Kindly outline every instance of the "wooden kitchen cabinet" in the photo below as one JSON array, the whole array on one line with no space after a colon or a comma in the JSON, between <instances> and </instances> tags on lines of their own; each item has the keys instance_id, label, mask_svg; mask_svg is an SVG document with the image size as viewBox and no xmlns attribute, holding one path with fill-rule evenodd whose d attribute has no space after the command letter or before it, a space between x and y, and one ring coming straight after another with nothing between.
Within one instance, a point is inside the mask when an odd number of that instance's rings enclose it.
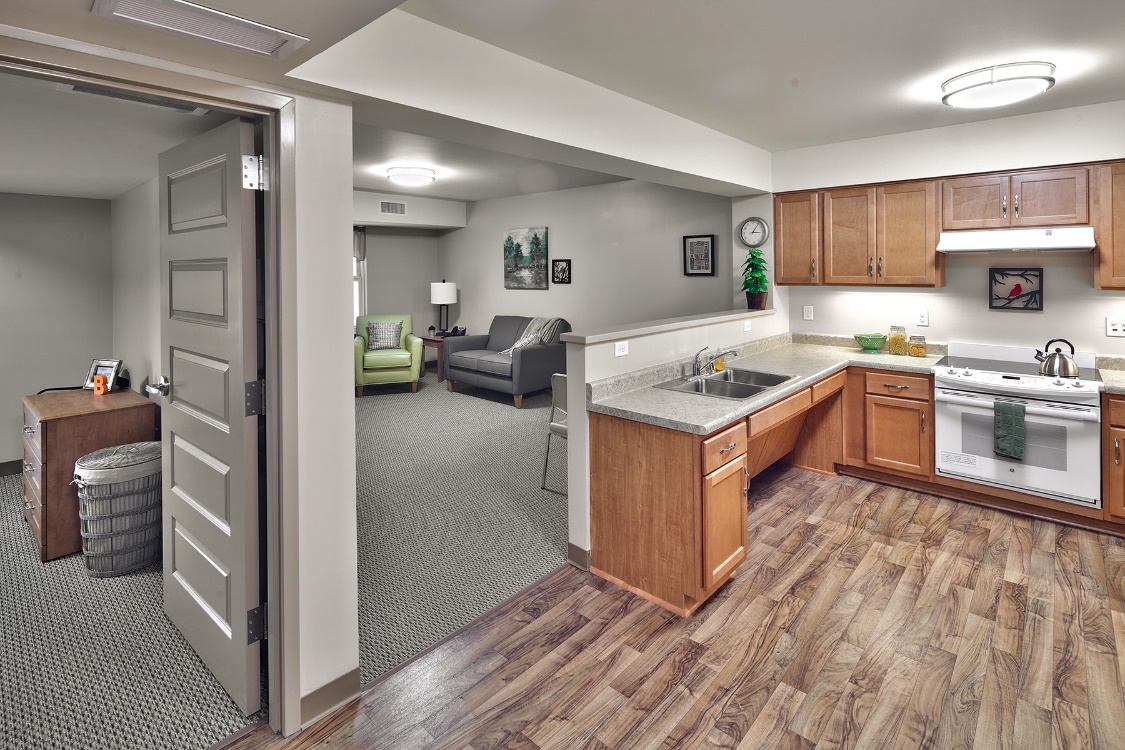
<instances>
[{"instance_id":1,"label":"wooden kitchen cabinet","mask_svg":"<svg viewBox=\"0 0 1125 750\"><path fill-rule=\"evenodd\" d=\"M1102 399L1102 482L1103 516L1105 520L1125 524L1125 397L1103 394Z\"/></svg>"},{"instance_id":2,"label":"wooden kitchen cabinet","mask_svg":"<svg viewBox=\"0 0 1125 750\"><path fill-rule=\"evenodd\" d=\"M38 545L42 562L82 550L77 490L73 483L75 460L102 448L155 439L155 404L129 389L96 397L90 390L52 392L23 397L24 425L24 516Z\"/></svg>"},{"instance_id":3,"label":"wooden kitchen cabinet","mask_svg":"<svg viewBox=\"0 0 1125 750\"><path fill-rule=\"evenodd\" d=\"M774 234L775 284L806 285L819 283L821 273L822 237L820 225L820 193L813 191L777 195L774 200L775 226Z\"/></svg>"},{"instance_id":4,"label":"wooden kitchen cabinet","mask_svg":"<svg viewBox=\"0 0 1125 750\"><path fill-rule=\"evenodd\" d=\"M1108 163L1092 167L1092 219L1097 241L1095 275L1095 287L1103 289L1125 289L1125 162Z\"/></svg>"},{"instance_id":5,"label":"wooden kitchen cabinet","mask_svg":"<svg viewBox=\"0 0 1125 750\"><path fill-rule=\"evenodd\" d=\"M702 589L712 590L729 578L736 568L746 559L748 539L747 514L747 493L749 477L746 471L745 456L740 456L703 478L701 510L702 534Z\"/></svg>"},{"instance_id":6,"label":"wooden kitchen cabinet","mask_svg":"<svg viewBox=\"0 0 1125 750\"><path fill-rule=\"evenodd\" d=\"M933 421L932 378L928 375L852 367L847 370L844 401L844 461L846 465L886 472L913 478L931 477L933 473Z\"/></svg>"},{"instance_id":7,"label":"wooden kitchen cabinet","mask_svg":"<svg viewBox=\"0 0 1125 750\"><path fill-rule=\"evenodd\" d=\"M1089 220L1088 203L1089 179L1087 167L1067 168L983 175L942 180L943 231L996 228L1085 224Z\"/></svg>"},{"instance_id":8,"label":"wooden kitchen cabinet","mask_svg":"<svg viewBox=\"0 0 1125 750\"><path fill-rule=\"evenodd\" d=\"M823 243L824 267L823 284L841 284L868 285L876 283L876 190L873 186L824 191L822 200L824 218Z\"/></svg>"}]
</instances>

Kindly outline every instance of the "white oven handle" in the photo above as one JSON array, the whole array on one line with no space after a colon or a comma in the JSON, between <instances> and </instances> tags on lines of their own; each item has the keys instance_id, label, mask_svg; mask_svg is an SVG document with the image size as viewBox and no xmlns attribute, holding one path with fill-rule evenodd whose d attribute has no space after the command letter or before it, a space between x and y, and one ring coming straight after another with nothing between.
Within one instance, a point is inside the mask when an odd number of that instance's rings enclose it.
<instances>
[{"instance_id":1,"label":"white oven handle","mask_svg":"<svg viewBox=\"0 0 1125 750\"><path fill-rule=\"evenodd\" d=\"M1054 408L1029 404L1025 404L1025 413L1056 418L1062 420L1095 422L1100 422L1100 410L1093 407L1065 405L1065 407ZM981 394L977 396L967 396L959 395L940 389L935 389L935 401L977 408L986 411L992 411L992 406L997 399L987 394Z\"/></svg>"}]
</instances>

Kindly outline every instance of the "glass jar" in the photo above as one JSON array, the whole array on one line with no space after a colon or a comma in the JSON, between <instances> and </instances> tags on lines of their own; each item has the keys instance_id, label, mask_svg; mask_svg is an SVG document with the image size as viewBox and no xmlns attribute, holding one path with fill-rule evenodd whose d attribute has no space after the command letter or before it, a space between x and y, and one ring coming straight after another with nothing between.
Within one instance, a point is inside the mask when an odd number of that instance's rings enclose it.
<instances>
[{"instance_id":1,"label":"glass jar","mask_svg":"<svg viewBox=\"0 0 1125 750\"><path fill-rule=\"evenodd\" d=\"M904 326L892 325L887 338L888 353L898 355L906 355L907 351L907 343L906 330Z\"/></svg>"},{"instance_id":2,"label":"glass jar","mask_svg":"<svg viewBox=\"0 0 1125 750\"><path fill-rule=\"evenodd\" d=\"M907 347L907 352L909 356L922 357L926 356L927 350L926 340L924 336L918 335L909 336Z\"/></svg>"}]
</instances>

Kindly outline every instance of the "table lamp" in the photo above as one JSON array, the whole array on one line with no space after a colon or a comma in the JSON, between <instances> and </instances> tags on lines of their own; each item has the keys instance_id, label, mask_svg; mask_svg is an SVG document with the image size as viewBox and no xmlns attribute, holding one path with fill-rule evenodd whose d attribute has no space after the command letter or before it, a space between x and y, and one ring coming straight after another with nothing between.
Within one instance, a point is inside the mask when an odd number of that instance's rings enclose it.
<instances>
[{"instance_id":1,"label":"table lamp","mask_svg":"<svg viewBox=\"0 0 1125 750\"><path fill-rule=\"evenodd\" d=\"M439 334L443 334L447 333L448 321L448 305L457 302L457 288L456 283L448 282L444 280L439 283L431 283L431 303L439 306ZM444 321L442 315L444 312Z\"/></svg>"}]
</instances>

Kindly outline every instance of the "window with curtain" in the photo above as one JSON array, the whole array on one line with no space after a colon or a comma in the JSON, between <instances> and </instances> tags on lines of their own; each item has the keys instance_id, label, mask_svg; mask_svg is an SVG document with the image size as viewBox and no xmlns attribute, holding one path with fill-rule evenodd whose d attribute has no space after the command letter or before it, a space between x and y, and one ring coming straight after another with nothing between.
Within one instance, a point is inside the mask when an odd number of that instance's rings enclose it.
<instances>
[{"instance_id":1,"label":"window with curtain","mask_svg":"<svg viewBox=\"0 0 1125 750\"><path fill-rule=\"evenodd\" d=\"M367 313L366 256L366 235L364 227L354 227L353 235L353 318L357 318Z\"/></svg>"}]
</instances>

